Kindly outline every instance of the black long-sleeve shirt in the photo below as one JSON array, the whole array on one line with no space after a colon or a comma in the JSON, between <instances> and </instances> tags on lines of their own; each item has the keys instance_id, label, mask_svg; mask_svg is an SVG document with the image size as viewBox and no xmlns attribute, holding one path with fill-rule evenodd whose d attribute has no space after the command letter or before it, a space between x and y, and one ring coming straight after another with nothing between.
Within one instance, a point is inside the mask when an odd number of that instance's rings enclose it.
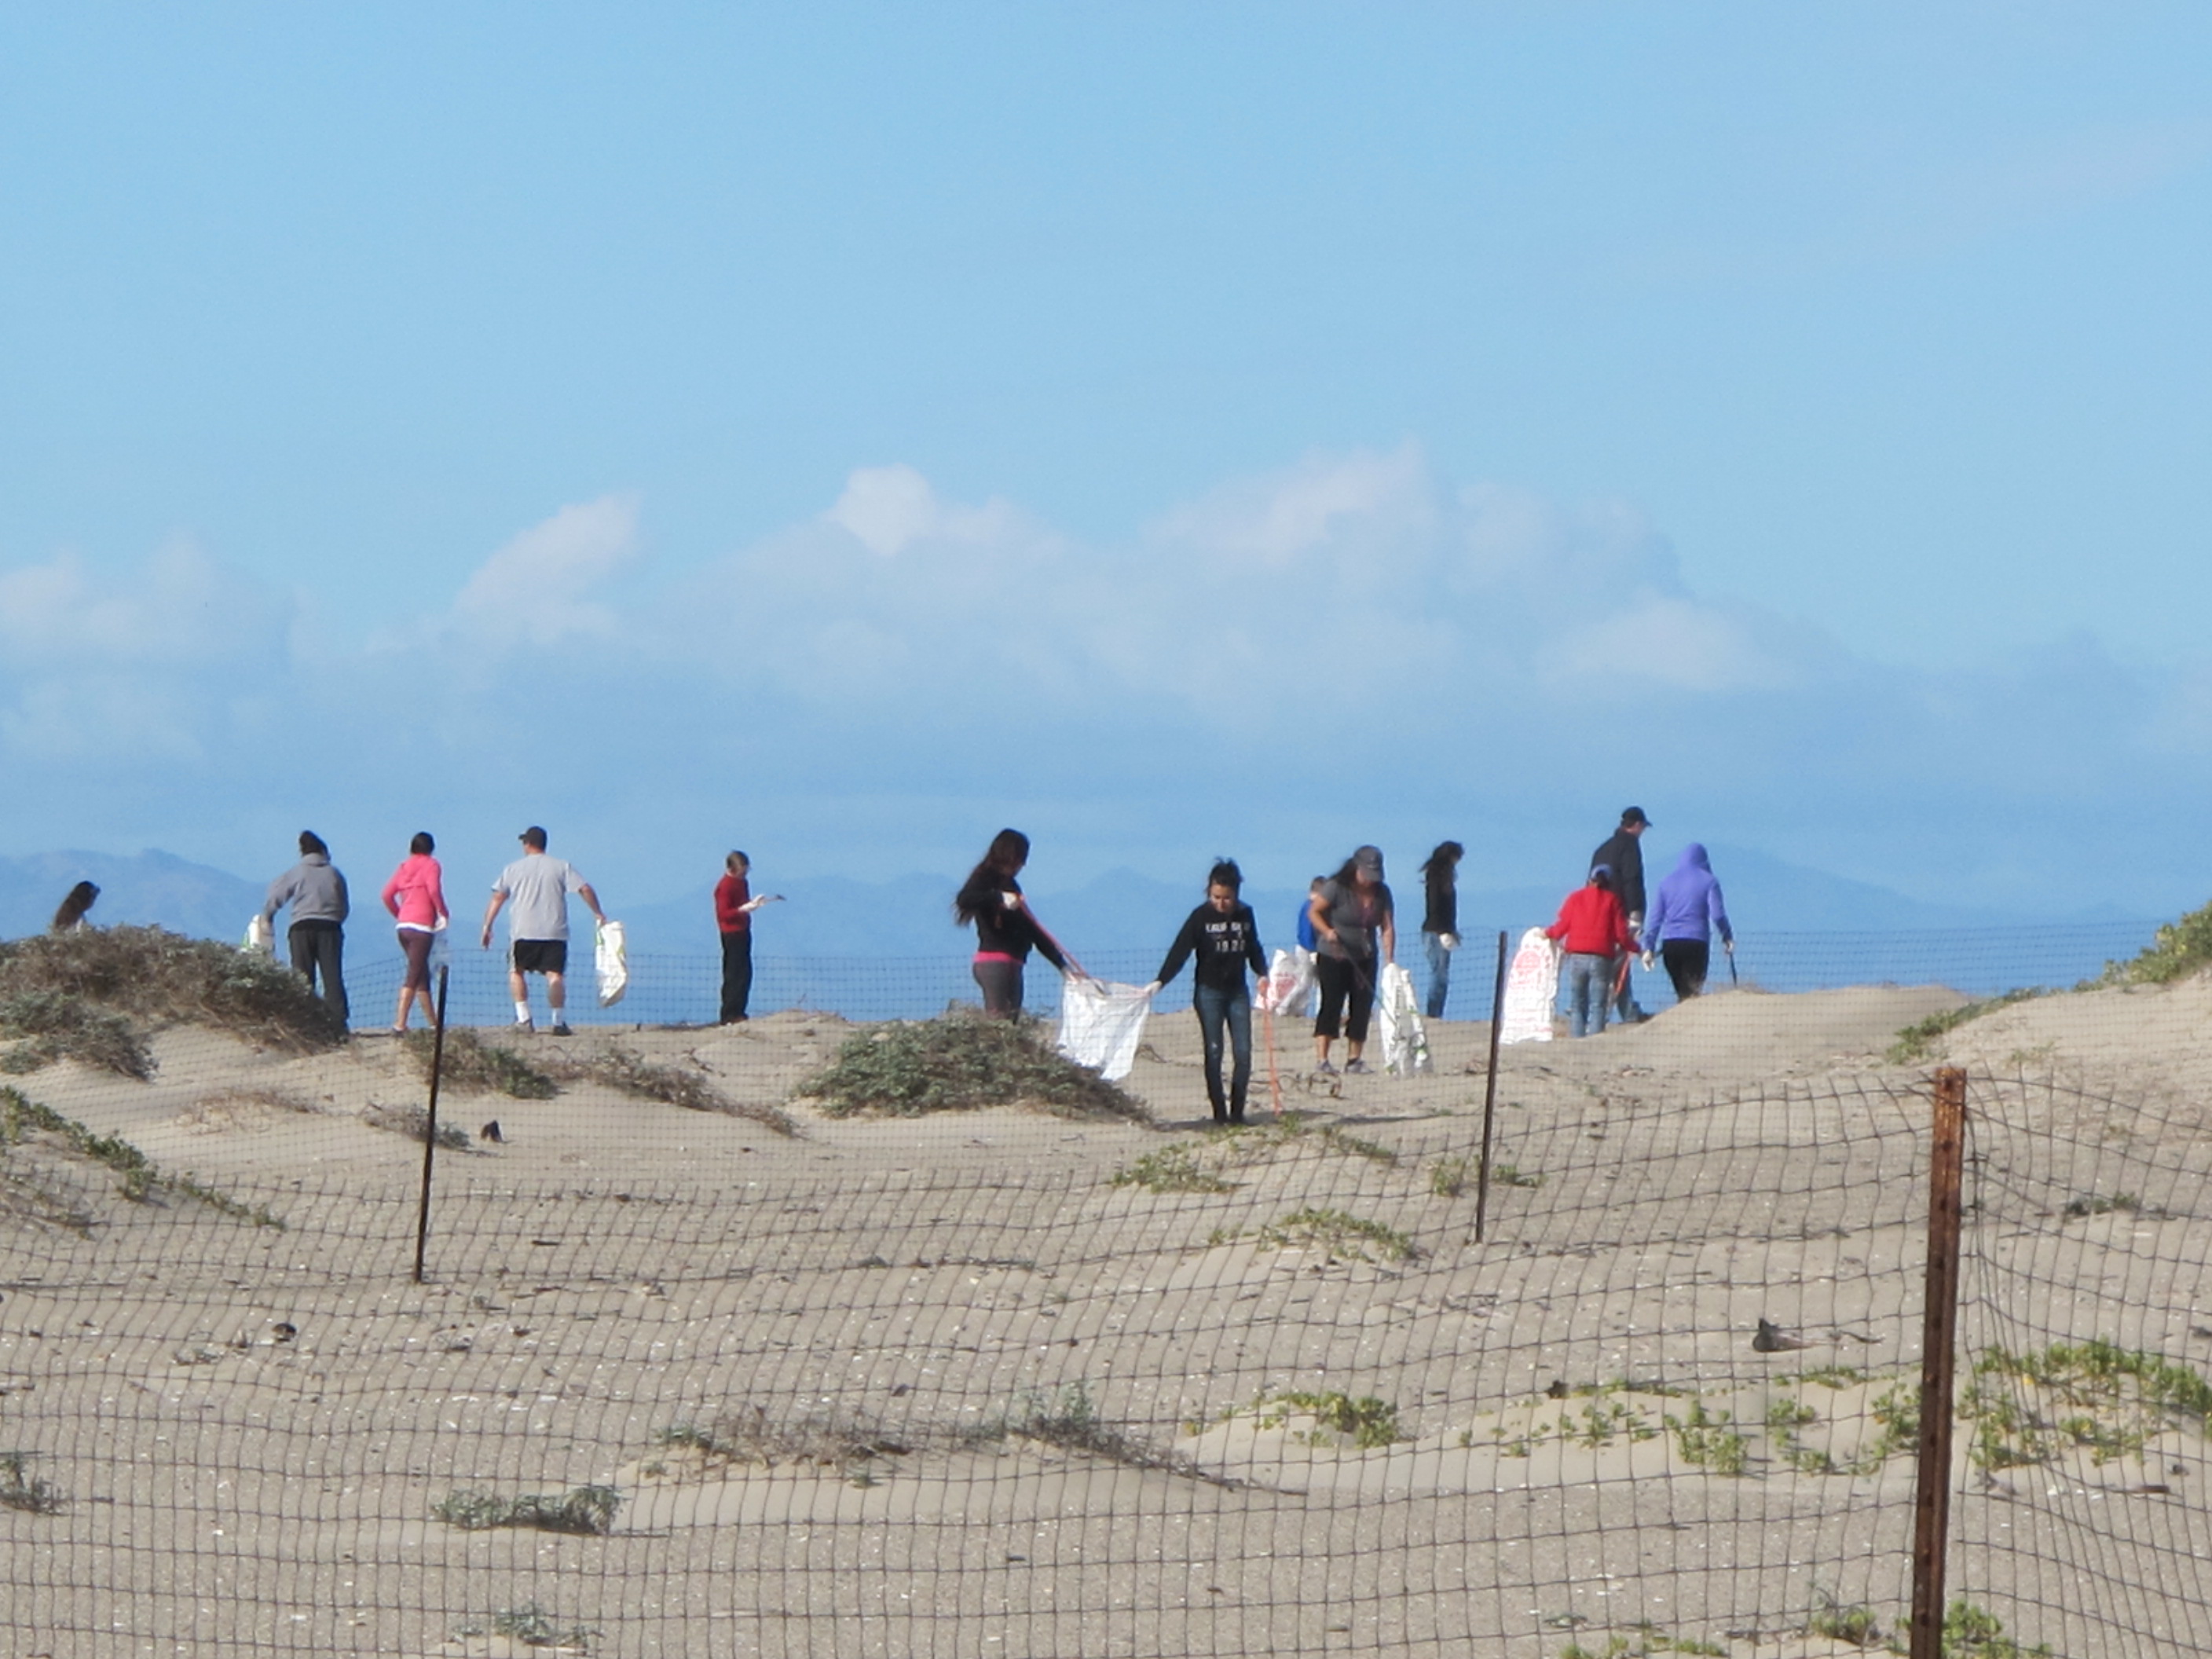
<instances>
[{"instance_id":1,"label":"black long-sleeve shirt","mask_svg":"<svg viewBox=\"0 0 2212 1659\"><path fill-rule=\"evenodd\" d=\"M1425 912L1421 931L1427 933L1457 934L1455 865L1441 860L1431 863L1425 872Z\"/></svg>"},{"instance_id":2,"label":"black long-sleeve shirt","mask_svg":"<svg viewBox=\"0 0 2212 1659\"><path fill-rule=\"evenodd\" d=\"M1645 914L1645 881L1638 836L1622 829L1597 848L1583 874L1601 865L1610 868L1612 890L1620 902L1626 915L1638 918Z\"/></svg>"},{"instance_id":3,"label":"black long-sleeve shirt","mask_svg":"<svg viewBox=\"0 0 2212 1659\"><path fill-rule=\"evenodd\" d=\"M1201 903L1187 917L1156 977L1163 985L1174 979L1188 958L1196 955L1195 980L1198 985L1232 993L1244 989L1243 968L1248 962L1255 973L1264 975L1268 969L1251 908L1239 902L1227 913L1218 912L1210 902Z\"/></svg>"},{"instance_id":4,"label":"black long-sleeve shirt","mask_svg":"<svg viewBox=\"0 0 2212 1659\"><path fill-rule=\"evenodd\" d=\"M1051 937L1035 923L1026 908L1018 904L1008 907L1006 896L1018 899L1022 890L1015 879L1006 876L993 885L981 884L963 890L957 902L959 910L971 914L976 928L978 953L1000 955L1024 962L1033 947L1063 973L1067 966L1063 954Z\"/></svg>"}]
</instances>

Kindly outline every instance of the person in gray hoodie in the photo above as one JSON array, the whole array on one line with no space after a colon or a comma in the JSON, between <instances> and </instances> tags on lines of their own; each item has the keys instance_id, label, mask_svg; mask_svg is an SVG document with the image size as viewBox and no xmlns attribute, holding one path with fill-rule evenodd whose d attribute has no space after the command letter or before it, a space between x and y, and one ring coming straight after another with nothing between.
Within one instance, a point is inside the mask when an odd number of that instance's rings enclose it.
<instances>
[{"instance_id":1,"label":"person in gray hoodie","mask_svg":"<svg viewBox=\"0 0 2212 1659\"><path fill-rule=\"evenodd\" d=\"M271 923L277 911L289 905L293 916L288 934L292 967L315 987L319 976L319 994L343 1025L348 1020L349 1010L343 975L343 927L350 911L347 886L342 873L331 864L326 844L314 832L303 830L299 836L300 861L274 881L268 889L262 914L263 921Z\"/></svg>"}]
</instances>

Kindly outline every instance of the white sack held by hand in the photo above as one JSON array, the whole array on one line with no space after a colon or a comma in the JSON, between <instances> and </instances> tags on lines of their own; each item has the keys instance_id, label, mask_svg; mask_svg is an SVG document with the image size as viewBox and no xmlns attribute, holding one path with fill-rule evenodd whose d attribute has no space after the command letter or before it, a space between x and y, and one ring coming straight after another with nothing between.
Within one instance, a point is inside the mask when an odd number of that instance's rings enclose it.
<instances>
[{"instance_id":1,"label":"white sack held by hand","mask_svg":"<svg viewBox=\"0 0 2212 1659\"><path fill-rule=\"evenodd\" d=\"M1118 1081L1132 1070L1151 1006L1151 994L1147 988L1072 976L1064 981L1057 1052L1078 1065L1098 1071L1108 1081Z\"/></svg>"},{"instance_id":2,"label":"white sack held by hand","mask_svg":"<svg viewBox=\"0 0 2212 1659\"><path fill-rule=\"evenodd\" d=\"M598 982L598 999L599 1006L605 1009L619 1002L625 994L629 978L624 926L618 921L608 921L598 925L595 940L595 963Z\"/></svg>"}]
</instances>

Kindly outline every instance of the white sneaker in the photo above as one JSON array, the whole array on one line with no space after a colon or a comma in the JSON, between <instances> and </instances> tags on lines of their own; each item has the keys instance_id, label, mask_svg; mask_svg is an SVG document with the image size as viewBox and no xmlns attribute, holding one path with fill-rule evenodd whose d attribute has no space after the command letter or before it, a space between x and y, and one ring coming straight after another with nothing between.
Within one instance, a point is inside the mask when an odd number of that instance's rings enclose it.
<instances>
[{"instance_id":1,"label":"white sneaker","mask_svg":"<svg viewBox=\"0 0 2212 1659\"><path fill-rule=\"evenodd\" d=\"M526 1016L517 1018L514 1023L514 1030L523 1032L530 1032L534 1030L534 1024L532 1018Z\"/></svg>"}]
</instances>

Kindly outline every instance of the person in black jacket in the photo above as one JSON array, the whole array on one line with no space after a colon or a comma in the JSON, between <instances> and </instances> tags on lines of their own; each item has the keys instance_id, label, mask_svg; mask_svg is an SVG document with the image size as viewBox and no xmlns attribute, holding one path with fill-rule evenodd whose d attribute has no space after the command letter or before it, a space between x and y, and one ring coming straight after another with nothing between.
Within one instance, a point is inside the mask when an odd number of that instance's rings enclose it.
<instances>
[{"instance_id":1,"label":"person in black jacket","mask_svg":"<svg viewBox=\"0 0 2212 1659\"><path fill-rule=\"evenodd\" d=\"M1263 976L1267 968L1252 909L1241 901L1241 870L1232 859L1217 860L1208 876L1206 900L1187 917L1149 990L1154 994L1179 973L1185 961L1195 955L1194 1006L1200 1024L1204 1050L1206 1085L1214 1121L1243 1124L1252 1066L1250 994L1244 970L1247 964ZM1225 1096L1223 1079L1224 1030L1232 1053L1233 1073Z\"/></svg>"},{"instance_id":2,"label":"person in black jacket","mask_svg":"<svg viewBox=\"0 0 2212 1659\"><path fill-rule=\"evenodd\" d=\"M1631 806L1623 811L1618 830L1598 848L1588 863L1588 868L1606 867L1613 873L1613 890L1621 906L1632 934L1639 933L1646 913L1646 894L1639 838L1650 823L1641 806ZM1639 1023L1649 1017L1636 1005L1630 975L1623 975L1613 1016L1623 1024Z\"/></svg>"},{"instance_id":3,"label":"person in black jacket","mask_svg":"<svg viewBox=\"0 0 2212 1659\"><path fill-rule=\"evenodd\" d=\"M1017 878L1028 859L1030 842L1024 833L1007 828L995 836L983 860L975 867L955 898L954 913L957 925L975 927L978 946L971 970L982 994L987 1014L1010 1018L1018 1017L1022 1008L1024 965L1033 947L1062 972L1084 976L1084 970L1041 925L1028 907Z\"/></svg>"},{"instance_id":4,"label":"person in black jacket","mask_svg":"<svg viewBox=\"0 0 2212 1659\"><path fill-rule=\"evenodd\" d=\"M1443 1018L1449 989L1451 953L1459 946L1456 902L1456 869L1465 853L1462 843L1448 840L1439 844L1419 869L1424 878L1425 903L1421 931L1431 977L1425 1006L1427 1018L1435 1020Z\"/></svg>"}]
</instances>

